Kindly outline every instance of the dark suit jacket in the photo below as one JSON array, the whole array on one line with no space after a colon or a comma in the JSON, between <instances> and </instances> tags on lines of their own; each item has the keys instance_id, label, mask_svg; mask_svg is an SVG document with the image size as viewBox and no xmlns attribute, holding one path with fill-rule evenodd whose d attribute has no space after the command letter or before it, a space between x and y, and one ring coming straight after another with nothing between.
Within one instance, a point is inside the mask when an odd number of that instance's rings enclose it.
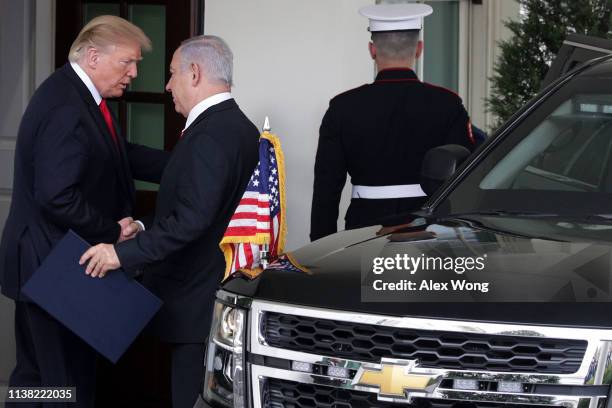
<instances>
[{"instance_id":1,"label":"dark suit jacket","mask_svg":"<svg viewBox=\"0 0 612 408\"><path fill-rule=\"evenodd\" d=\"M157 200L153 224L134 239L117 245L116 250L122 266L133 271L145 264L143 283L163 300L164 304L152 322L150 327L155 335L165 341L181 343L202 343L208 334L215 293L224 273L225 263L219 243L246 187L258 160L258 130L241 111L234 100L230 99L207 109L188 128L174 150L162 178Z\"/></svg>"},{"instance_id":2,"label":"dark suit jacket","mask_svg":"<svg viewBox=\"0 0 612 408\"><path fill-rule=\"evenodd\" d=\"M388 69L379 72L374 83L364 85L338 95L332 99L321 124L315 164L310 237L314 240L336 232L340 198L348 172L353 185L380 186L418 184L423 157L428 150L434 147L451 143L463 145L472 150L475 146L468 115L459 96L449 90L420 81L411 69ZM403 211L418 209L424 199L405 198L401 199L353 199L345 218L347 228L378 223L379 218Z\"/></svg>"},{"instance_id":3,"label":"dark suit jacket","mask_svg":"<svg viewBox=\"0 0 612 408\"><path fill-rule=\"evenodd\" d=\"M50 76L35 92L23 116L18 134L15 154L12 202L0 245L0 282L2 294L21 301L20 289L56 243L71 228L92 244L116 242L120 234L119 219L132 214L135 191L132 177L148 181L158 182L168 158L168 153L128 143L119 136L119 151L115 145L101 113L90 92L68 63Z\"/></svg>"}]
</instances>

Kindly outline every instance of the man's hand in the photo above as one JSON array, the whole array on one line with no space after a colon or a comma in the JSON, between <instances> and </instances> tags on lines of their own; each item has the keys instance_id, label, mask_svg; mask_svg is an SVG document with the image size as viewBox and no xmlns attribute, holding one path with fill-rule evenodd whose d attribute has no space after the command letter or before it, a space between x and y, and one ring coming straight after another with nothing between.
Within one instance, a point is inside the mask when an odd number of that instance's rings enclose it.
<instances>
[{"instance_id":1,"label":"man's hand","mask_svg":"<svg viewBox=\"0 0 612 408\"><path fill-rule=\"evenodd\" d=\"M133 239L140 230L140 224L134 221L132 217L126 217L117 222L121 225L121 233L118 239L118 243L122 242L126 240Z\"/></svg>"},{"instance_id":2,"label":"man's hand","mask_svg":"<svg viewBox=\"0 0 612 408\"><path fill-rule=\"evenodd\" d=\"M98 244L85 252L80 259L79 264L82 265L88 262L86 270L86 274L92 277L104 277L109 270L113 270L118 268L121 266L113 245L109 244Z\"/></svg>"}]
</instances>

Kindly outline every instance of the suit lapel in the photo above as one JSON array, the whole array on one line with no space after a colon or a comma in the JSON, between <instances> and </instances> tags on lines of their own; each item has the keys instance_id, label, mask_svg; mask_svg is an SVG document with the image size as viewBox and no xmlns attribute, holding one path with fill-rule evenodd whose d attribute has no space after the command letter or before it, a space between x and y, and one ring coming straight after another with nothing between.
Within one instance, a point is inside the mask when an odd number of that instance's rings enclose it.
<instances>
[{"instance_id":1,"label":"suit lapel","mask_svg":"<svg viewBox=\"0 0 612 408\"><path fill-rule=\"evenodd\" d=\"M111 111L111 115L113 119L113 125L117 136L118 148L118 152L119 162L122 172L123 177L122 177L124 186L129 195L133 198L135 197L135 190L133 180L131 173L127 151L127 143L126 139L122 134L121 129L117 125L118 121L113 113ZM115 153L117 150L115 148Z\"/></svg>"},{"instance_id":2,"label":"suit lapel","mask_svg":"<svg viewBox=\"0 0 612 408\"><path fill-rule=\"evenodd\" d=\"M65 64L61 69L75 87L86 105L91 117L96 124L100 132L99 136L103 139L102 143L111 155L113 162L125 191L132 197L134 196L134 190L126 152L125 142L121 136L121 132L115 127L116 134L118 139L119 149L115 145L110 131L99 108L89 90L69 64ZM113 126L117 122L111 112L113 119ZM129 183L132 183L131 189L130 187Z\"/></svg>"},{"instance_id":3,"label":"suit lapel","mask_svg":"<svg viewBox=\"0 0 612 408\"><path fill-rule=\"evenodd\" d=\"M88 89L69 64L66 64L61 68L63 71L71 81L79 93L88 108L90 114L97 126L103 138L103 143L109 151L118 159L117 150L115 146L110 132L99 107ZM118 160L115 164L119 165Z\"/></svg>"}]
</instances>

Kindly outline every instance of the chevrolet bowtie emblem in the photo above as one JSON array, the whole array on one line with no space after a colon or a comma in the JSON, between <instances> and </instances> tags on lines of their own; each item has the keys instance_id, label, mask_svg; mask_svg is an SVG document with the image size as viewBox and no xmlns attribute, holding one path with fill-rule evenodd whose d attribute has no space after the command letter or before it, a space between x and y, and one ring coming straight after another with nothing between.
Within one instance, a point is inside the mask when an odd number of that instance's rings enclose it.
<instances>
[{"instance_id":1,"label":"chevrolet bowtie emblem","mask_svg":"<svg viewBox=\"0 0 612 408\"><path fill-rule=\"evenodd\" d=\"M399 360L383 358L381 362L381 370L373 369L361 368L355 377L353 384L363 386L374 386L379 388L379 397L398 399L406 399L410 400L413 394L425 394L433 391L439 384L441 380L441 375L421 374L412 372L417 366L417 360Z\"/></svg>"}]
</instances>

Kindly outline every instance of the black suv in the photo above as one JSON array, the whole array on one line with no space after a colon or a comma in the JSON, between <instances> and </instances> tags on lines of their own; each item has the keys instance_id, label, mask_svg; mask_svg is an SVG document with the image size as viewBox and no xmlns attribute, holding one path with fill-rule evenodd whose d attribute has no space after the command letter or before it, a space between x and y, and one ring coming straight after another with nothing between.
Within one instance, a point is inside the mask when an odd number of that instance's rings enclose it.
<instances>
[{"instance_id":1,"label":"black suv","mask_svg":"<svg viewBox=\"0 0 612 408\"><path fill-rule=\"evenodd\" d=\"M373 226L339 233L317 241L285 256L254 280L237 277L226 282L219 291L207 355L205 386L199 406L226 407L312 407L347 408L404 406L425 407L494 407L561 406L570 408L612 405L609 385L612 381L612 305L610 301L612 261L612 56L588 62L550 85L459 167L454 176L432 195L421 212L400 218L396 227ZM455 298L436 297L416 300L409 293L398 301L364 300L364 292L372 282L370 274L364 272L364 260L375 254L399 254L456 260L462 257L486 257L486 272L491 274L490 291L479 291ZM424 164L430 185L454 170L463 152L447 145L432 152Z\"/></svg>"}]
</instances>

